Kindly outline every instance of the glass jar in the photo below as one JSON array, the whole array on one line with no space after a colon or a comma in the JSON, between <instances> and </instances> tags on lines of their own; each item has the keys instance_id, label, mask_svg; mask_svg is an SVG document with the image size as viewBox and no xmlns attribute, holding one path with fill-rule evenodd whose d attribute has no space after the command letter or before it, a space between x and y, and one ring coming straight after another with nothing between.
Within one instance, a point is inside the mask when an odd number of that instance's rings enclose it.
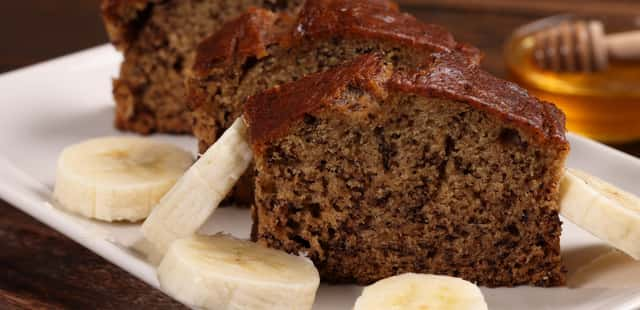
<instances>
[{"instance_id":1,"label":"glass jar","mask_svg":"<svg viewBox=\"0 0 640 310\"><path fill-rule=\"evenodd\" d=\"M558 73L540 68L536 63L533 56L535 43L534 34L546 28L555 26L563 22L579 19L585 20L589 18L566 15L550 17L524 26L516 30L505 45L505 57L507 70L510 78L524 87L540 98L554 103L566 113L568 130L608 143L623 143L640 140L640 61L611 61L607 69L596 73L578 72ZM620 17L622 18L597 18L604 23L606 34L622 31L640 30L638 18Z\"/></svg>"}]
</instances>

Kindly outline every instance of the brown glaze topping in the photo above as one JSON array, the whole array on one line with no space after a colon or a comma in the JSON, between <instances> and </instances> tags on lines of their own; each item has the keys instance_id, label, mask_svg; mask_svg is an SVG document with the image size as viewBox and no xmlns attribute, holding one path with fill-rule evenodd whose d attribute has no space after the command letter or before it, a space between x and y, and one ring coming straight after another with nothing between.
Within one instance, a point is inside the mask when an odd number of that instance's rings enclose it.
<instances>
[{"instance_id":1,"label":"brown glaze topping","mask_svg":"<svg viewBox=\"0 0 640 310\"><path fill-rule=\"evenodd\" d=\"M365 89L378 96L384 96L384 83L391 75L386 71L386 67L381 65L379 57L372 55L365 55L355 59L347 65L338 67L323 73L312 74L293 83L281 85L249 98L244 107L244 116L250 127L250 135L255 143L269 140L285 133L288 125L303 117L308 113L327 105L347 87L352 85Z\"/></svg>"},{"instance_id":2,"label":"brown glaze topping","mask_svg":"<svg viewBox=\"0 0 640 310\"><path fill-rule=\"evenodd\" d=\"M423 23L410 15L399 11L396 2L387 0L307 0L295 18L284 13L276 14L260 9L255 9L223 27L221 32L205 40L198 49L198 54L194 68L194 73L202 77L207 75L209 70L218 66L227 66L233 63L240 63L248 57L264 58L268 46L275 44L283 46L296 45L313 40L333 38L371 39L389 42L397 42L403 45L432 52L443 52L463 47L456 42L451 34L440 26ZM462 49L478 61L480 54L477 49L465 45Z\"/></svg>"},{"instance_id":3,"label":"brown glaze topping","mask_svg":"<svg viewBox=\"0 0 640 310\"><path fill-rule=\"evenodd\" d=\"M286 133L288 127L306 114L326 106L330 106L346 87L356 85L367 90L375 96L382 99L390 92L415 94L421 96L454 100L467 103L476 108L498 117L505 122L532 134L541 142L550 142L566 148L568 144L565 137L564 114L552 104L540 101L515 84L496 78L481 70L478 66L456 53L440 54L429 68L419 72L389 72L379 57L374 55L361 56L347 65L324 72L310 75L298 81L280 86L250 98L245 105L244 116L250 127L250 134L255 148L258 153L264 144Z\"/></svg>"},{"instance_id":4,"label":"brown glaze topping","mask_svg":"<svg viewBox=\"0 0 640 310\"><path fill-rule=\"evenodd\" d=\"M423 47L432 51L446 51L456 47L456 43L451 33L440 26L421 22L411 15L400 12L395 2L380 0L369 1L339 0L327 1L309 0L301 11L298 22L293 35L297 40L303 40L307 38L327 38L335 35L356 38L372 38L391 41L397 41L408 46Z\"/></svg>"},{"instance_id":5,"label":"brown glaze topping","mask_svg":"<svg viewBox=\"0 0 640 310\"><path fill-rule=\"evenodd\" d=\"M193 69L197 73L205 74L214 66L222 66L227 67L231 65L235 62L240 63L244 63L244 59L248 57L255 57L259 59L267 56L267 47L271 44L279 40L282 33L279 29L284 28L289 28L283 25L292 24L291 19L286 13L274 13L268 10L257 8L251 8L245 13L227 24L215 34L205 40L199 45L196 58L196 62Z\"/></svg>"},{"instance_id":6,"label":"brown glaze topping","mask_svg":"<svg viewBox=\"0 0 640 310\"><path fill-rule=\"evenodd\" d=\"M428 97L435 97L454 100L468 103L477 108L498 116L504 121L514 124L533 133L542 140L549 139L566 144L565 131L565 116L554 104L543 102L532 96L525 90L516 84L495 77L484 71L474 64L470 64L466 58L454 53L449 53L437 58L428 71L410 72L397 72L389 82L388 86L390 90L416 94Z\"/></svg>"}]
</instances>

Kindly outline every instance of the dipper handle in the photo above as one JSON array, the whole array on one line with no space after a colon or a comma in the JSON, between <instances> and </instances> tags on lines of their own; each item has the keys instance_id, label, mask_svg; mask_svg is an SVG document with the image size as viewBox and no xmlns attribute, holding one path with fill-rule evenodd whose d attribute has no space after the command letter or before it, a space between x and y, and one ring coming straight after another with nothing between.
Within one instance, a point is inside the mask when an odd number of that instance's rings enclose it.
<instances>
[{"instance_id":1,"label":"dipper handle","mask_svg":"<svg viewBox=\"0 0 640 310\"><path fill-rule=\"evenodd\" d=\"M534 36L535 40L534 57L538 65L542 68L559 72L579 72L584 71L588 72L604 70L608 67L609 59L634 60L640 60L640 31L635 31L606 35L603 24L599 21L576 21L563 23L559 25L541 31Z\"/></svg>"},{"instance_id":2,"label":"dipper handle","mask_svg":"<svg viewBox=\"0 0 640 310\"><path fill-rule=\"evenodd\" d=\"M624 60L640 60L640 31L632 31L628 32L613 34L606 36L605 40L606 42L608 53L612 58Z\"/></svg>"}]
</instances>

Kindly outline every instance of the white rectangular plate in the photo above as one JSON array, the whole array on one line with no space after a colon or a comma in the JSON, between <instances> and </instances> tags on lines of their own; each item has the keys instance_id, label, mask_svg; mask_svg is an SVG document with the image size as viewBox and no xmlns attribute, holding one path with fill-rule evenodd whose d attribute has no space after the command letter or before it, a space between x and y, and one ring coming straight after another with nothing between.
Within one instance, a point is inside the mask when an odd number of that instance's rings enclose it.
<instances>
[{"instance_id":1,"label":"white rectangular plate","mask_svg":"<svg viewBox=\"0 0 640 310\"><path fill-rule=\"evenodd\" d=\"M153 286L158 287L154 267L135 248L141 237L136 224L108 224L82 219L58 210L49 204L57 156L64 147L93 137L122 134L112 128L113 104L111 93L111 80L116 74L121 57L109 46L102 46L0 76L0 96L3 108L0 119L0 196L25 212L64 234ZM604 244L565 220L563 226L562 253L569 270L569 288L534 288L530 287L483 289L491 309L629 309L640 305L640 264L619 253L613 252ZM640 196L640 160L576 135L569 135L572 147L568 165L591 173ZM206 233L223 231L245 238L249 236L250 218L247 210L232 208L219 209L204 229ZM350 309L362 288L355 286L337 286L323 285L318 293L315 309ZM193 138L157 135L150 138L171 142L194 151L196 143Z\"/></svg>"}]
</instances>

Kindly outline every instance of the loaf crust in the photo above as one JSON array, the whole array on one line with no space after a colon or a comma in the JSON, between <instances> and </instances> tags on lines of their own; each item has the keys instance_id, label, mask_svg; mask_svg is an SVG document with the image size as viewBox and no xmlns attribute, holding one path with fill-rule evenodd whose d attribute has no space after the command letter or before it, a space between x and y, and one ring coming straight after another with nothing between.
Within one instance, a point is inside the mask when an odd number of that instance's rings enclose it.
<instances>
[{"instance_id":1,"label":"loaf crust","mask_svg":"<svg viewBox=\"0 0 640 310\"><path fill-rule=\"evenodd\" d=\"M474 63L478 63L482 56L476 48L456 42L451 34L441 26L425 23L408 14L400 12L395 2L386 0L309 0L298 10L293 12L275 13L266 10L254 9L222 27L220 31L202 42L198 47L195 64L187 79L190 108L194 111L195 121L194 133L199 140L201 150L207 148L231 123L233 119L241 114L241 106L246 97L283 82L294 80L309 73L326 70L358 55L386 49L385 53L391 58L393 53L412 54L413 61L421 62L431 57L431 53L456 51ZM271 61L283 63L292 57L297 58L295 72L285 72L281 69L264 68ZM268 71L262 79L244 93L237 89L248 83L255 83L241 79L258 70ZM320 54L327 55L328 60L304 59L309 54ZM353 51L338 52L346 46L353 46ZM277 74L278 78L268 79Z\"/></svg>"},{"instance_id":2,"label":"loaf crust","mask_svg":"<svg viewBox=\"0 0 640 310\"><path fill-rule=\"evenodd\" d=\"M333 104L332 100L322 100L318 98L330 98L333 93L343 91L348 84L354 81L369 89L372 94L378 94L381 99L390 91L465 102L477 109L490 113L510 125L528 133L541 143L568 147L565 132L565 115L553 104L538 99L516 84L495 77L482 70L473 62L457 53L446 52L433 55L433 62L424 69L394 72L388 76L378 74L384 68L378 56L360 58L352 64L323 75L314 75L297 83L290 84L283 88L275 88L249 99L244 115L252 125L250 129L253 141L258 145L267 142L287 130L288 125L296 122L306 114L326 104ZM329 74L333 74L333 78L329 78Z\"/></svg>"},{"instance_id":3,"label":"loaf crust","mask_svg":"<svg viewBox=\"0 0 640 310\"><path fill-rule=\"evenodd\" d=\"M451 33L439 25L425 23L406 13L400 12L395 2L386 0L311 0L306 2L297 15L279 14L263 10L252 10L235 21L224 26L222 31L204 41L198 48L198 55L194 70L197 76L206 76L214 68L232 65L236 62L243 62L250 57L265 58L269 53L266 47L276 44L289 48L316 40L325 40L335 38L367 39L398 43L403 46L416 48L431 52L448 51L463 46L455 41ZM469 55L480 61L480 52L471 46L467 46Z\"/></svg>"}]
</instances>

